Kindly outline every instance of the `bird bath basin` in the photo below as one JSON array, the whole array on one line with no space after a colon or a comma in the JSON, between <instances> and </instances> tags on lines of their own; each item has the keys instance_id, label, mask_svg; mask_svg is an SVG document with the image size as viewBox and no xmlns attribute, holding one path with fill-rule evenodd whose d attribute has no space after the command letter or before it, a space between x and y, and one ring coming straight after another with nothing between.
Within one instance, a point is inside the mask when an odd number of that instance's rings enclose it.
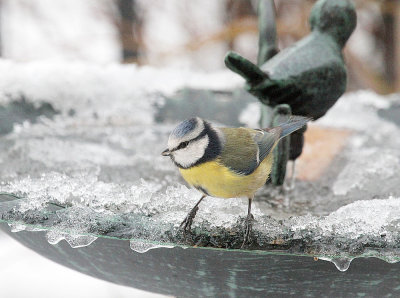
<instances>
[{"instance_id":1,"label":"bird bath basin","mask_svg":"<svg viewBox=\"0 0 400 298\"><path fill-rule=\"evenodd\" d=\"M398 264L390 264L375 258L361 258L353 261L350 268L344 273L337 270L331 263L320 260L316 261L311 257L282 252L246 251L206 248L185 248L180 247L152 249L143 254L130 250L129 240L109 237L100 237L89 246L74 249L64 240L53 246L46 241L45 232L33 232L23 231L12 234L7 226L2 225L3 229L15 239L40 254L56 262L83 273L115 283L154 292L178 296L217 296L221 293L235 297L249 295L255 296L296 294L302 296L323 294L329 296L355 295L359 293L367 293L372 296L383 296L390 293L397 293L400 270Z\"/></svg>"},{"instance_id":2,"label":"bird bath basin","mask_svg":"<svg viewBox=\"0 0 400 298\"><path fill-rule=\"evenodd\" d=\"M5 127L0 138L0 226L3 231L40 254L59 263L87 274L119 284L176 296L257 295L275 294L346 295L366 294L373 296L399 292L400 265L395 264L400 258L400 215L399 164L400 128L394 114L400 102L399 97L383 98L368 91L345 95L326 116L309 126L303 157L299 160L297 188L285 194L281 189L267 186L257 194L253 210L255 219L251 241L246 250L239 250L243 236L243 223L247 208L246 199L223 200L208 198L202 203L193 225L193 233L185 238L178 227L183 218L199 197L199 193L186 187L171 162L160 155L165 146L168 134L178 121L196 115L224 125L257 125L259 106L255 99L237 90L242 83L232 74L198 74L120 66L99 67L87 65L13 65L1 62L0 73L15 74L1 77L1 112L8 117L0 117L0 126ZM17 107L32 104L27 116ZM29 75L35 66L35 81Z\"/></svg>"}]
</instances>

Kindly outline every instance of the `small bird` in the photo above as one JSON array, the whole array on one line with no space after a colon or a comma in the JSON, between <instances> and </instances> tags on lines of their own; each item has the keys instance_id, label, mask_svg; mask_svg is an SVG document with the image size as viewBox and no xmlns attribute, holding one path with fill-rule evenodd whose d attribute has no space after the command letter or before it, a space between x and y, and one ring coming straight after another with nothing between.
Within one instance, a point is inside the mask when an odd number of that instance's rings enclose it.
<instances>
[{"instance_id":1,"label":"small bird","mask_svg":"<svg viewBox=\"0 0 400 298\"><path fill-rule=\"evenodd\" d=\"M252 225L251 205L255 192L264 185L271 171L274 148L280 139L303 127L311 119L300 116L291 116L288 121L276 127L263 129L215 127L210 123L198 117L185 120L178 125L171 133L168 140L168 148L162 152L162 156L169 156L174 163L178 167L181 174L188 184L200 191L202 195L200 199L188 214L182 223L185 234L190 231L191 225L196 214L200 203L206 196L225 198L248 197L248 212L245 224L245 233L242 248L248 241Z\"/></svg>"}]
</instances>

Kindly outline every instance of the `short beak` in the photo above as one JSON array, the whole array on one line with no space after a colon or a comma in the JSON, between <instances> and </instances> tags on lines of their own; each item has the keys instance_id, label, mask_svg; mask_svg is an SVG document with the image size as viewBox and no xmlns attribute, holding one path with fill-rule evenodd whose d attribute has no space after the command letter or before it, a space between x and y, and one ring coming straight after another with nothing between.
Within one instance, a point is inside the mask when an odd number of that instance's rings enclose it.
<instances>
[{"instance_id":1,"label":"short beak","mask_svg":"<svg viewBox=\"0 0 400 298\"><path fill-rule=\"evenodd\" d=\"M161 154L164 156L170 156L171 155L171 151L170 153L169 149L164 150Z\"/></svg>"}]
</instances>

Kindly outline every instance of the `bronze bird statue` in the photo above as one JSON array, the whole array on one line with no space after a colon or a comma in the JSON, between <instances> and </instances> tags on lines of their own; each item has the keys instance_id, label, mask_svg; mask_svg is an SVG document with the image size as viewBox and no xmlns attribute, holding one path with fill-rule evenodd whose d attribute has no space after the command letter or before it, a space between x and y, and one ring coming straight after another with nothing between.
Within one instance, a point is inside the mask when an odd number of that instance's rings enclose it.
<instances>
[{"instance_id":1,"label":"bronze bird statue","mask_svg":"<svg viewBox=\"0 0 400 298\"><path fill-rule=\"evenodd\" d=\"M276 34L275 25L271 25L271 20L274 16L273 11L273 1L261 0L259 8L260 36L260 49L258 61L259 67L237 53L229 52L225 58L225 63L228 68L242 76L246 81L246 90L255 96L265 105L287 111L287 113L304 116L315 120L323 116L335 103L345 91L347 83L347 73L342 51L346 43L356 26L356 12L353 3L348 0L318 0L312 10L309 20L311 28L311 33L291 46L278 52L275 44ZM289 159L294 160L301 154L304 140L304 130L291 135ZM278 179L278 184L283 183L282 179ZM288 105L288 109L284 108L283 104ZM286 162L280 168L286 167ZM267 20L262 18L270 17Z\"/></svg>"}]
</instances>

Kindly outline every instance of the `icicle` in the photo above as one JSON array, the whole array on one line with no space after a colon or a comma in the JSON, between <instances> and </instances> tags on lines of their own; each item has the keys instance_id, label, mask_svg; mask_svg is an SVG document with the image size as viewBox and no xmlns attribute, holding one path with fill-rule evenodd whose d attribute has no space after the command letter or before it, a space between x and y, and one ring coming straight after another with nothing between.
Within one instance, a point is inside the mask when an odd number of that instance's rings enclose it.
<instances>
[{"instance_id":1,"label":"icicle","mask_svg":"<svg viewBox=\"0 0 400 298\"><path fill-rule=\"evenodd\" d=\"M46 236L47 240L50 244L54 245L58 243L62 240L66 240L69 245L73 248L78 248L88 246L92 243L97 239L97 237L89 235L68 235L70 234L54 231L49 231Z\"/></svg>"},{"instance_id":2,"label":"icicle","mask_svg":"<svg viewBox=\"0 0 400 298\"><path fill-rule=\"evenodd\" d=\"M159 245L146 242L139 241L135 240L131 240L130 243L130 248L134 251L140 253L144 253L156 248L172 248L175 246L169 245Z\"/></svg>"},{"instance_id":3,"label":"icicle","mask_svg":"<svg viewBox=\"0 0 400 298\"><path fill-rule=\"evenodd\" d=\"M88 235L67 235L65 238L65 239L72 248L78 248L88 246L92 243L97 239L97 237Z\"/></svg>"},{"instance_id":4,"label":"icicle","mask_svg":"<svg viewBox=\"0 0 400 298\"><path fill-rule=\"evenodd\" d=\"M11 232L15 233L18 232L26 230L26 226L20 223L8 223L9 227L11 228Z\"/></svg>"},{"instance_id":5,"label":"icicle","mask_svg":"<svg viewBox=\"0 0 400 298\"><path fill-rule=\"evenodd\" d=\"M347 271L350 266L351 263L354 258L333 258L323 257L319 257L319 259L331 262L334 264L339 271L343 272Z\"/></svg>"}]
</instances>

